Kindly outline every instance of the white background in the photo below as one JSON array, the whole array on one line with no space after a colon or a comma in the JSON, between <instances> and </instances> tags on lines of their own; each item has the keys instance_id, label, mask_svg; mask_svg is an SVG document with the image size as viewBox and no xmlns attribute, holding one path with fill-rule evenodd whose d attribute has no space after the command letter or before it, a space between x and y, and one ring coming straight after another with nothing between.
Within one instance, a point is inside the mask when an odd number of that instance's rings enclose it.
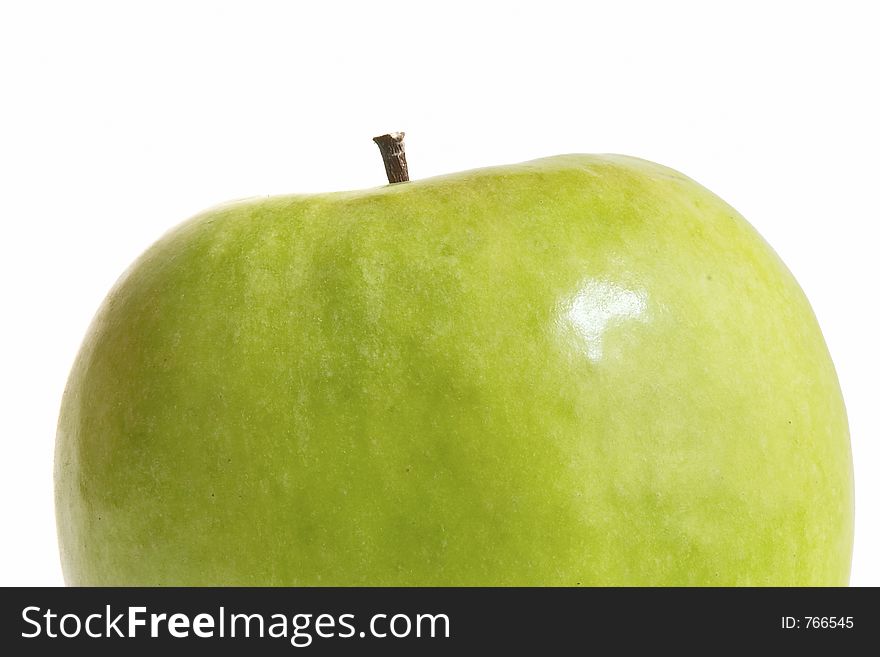
<instances>
[{"instance_id":1,"label":"white background","mask_svg":"<svg viewBox=\"0 0 880 657\"><path fill-rule=\"evenodd\" d=\"M384 172L371 136L404 129L413 178L567 152L620 152L655 160L683 171L733 204L759 229L791 268L811 299L838 369L850 417L857 489L856 541L852 585L880 585L878 398L877 246L880 131L878 4L870 2L550 2L418 2L79 2L3 2L0 8L0 273L2 320L0 324L0 500L1 506L0 585L61 585L52 504L53 441L60 396L77 348L95 310L115 279L134 258L166 229L203 208L232 198L290 192L328 191L384 184Z\"/></svg>"}]
</instances>

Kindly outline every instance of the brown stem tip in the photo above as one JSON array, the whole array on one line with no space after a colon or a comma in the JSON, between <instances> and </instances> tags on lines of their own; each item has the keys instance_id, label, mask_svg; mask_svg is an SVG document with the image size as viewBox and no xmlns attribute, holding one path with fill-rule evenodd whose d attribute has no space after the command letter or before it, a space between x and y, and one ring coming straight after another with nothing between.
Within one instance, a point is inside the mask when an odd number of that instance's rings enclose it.
<instances>
[{"instance_id":1,"label":"brown stem tip","mask_svg":"<svg viewBox=\"0 0 880 657\"><path fill-rule=\"evenodd\" d=\"M393 132L381 136L375 137L373 140L379 148L383 159L388 180L391 184L409 181L408 169L404 149L404 132Z\"/></svg>"}]
</instances>

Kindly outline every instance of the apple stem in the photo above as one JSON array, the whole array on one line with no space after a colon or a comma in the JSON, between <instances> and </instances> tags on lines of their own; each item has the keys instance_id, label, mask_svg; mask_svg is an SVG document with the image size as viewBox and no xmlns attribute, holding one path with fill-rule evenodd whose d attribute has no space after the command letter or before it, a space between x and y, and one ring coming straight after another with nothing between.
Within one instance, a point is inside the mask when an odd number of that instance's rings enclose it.
<instances>
[{"instance_id":1,"label":"apple stem","mask_svg":"<svg viewBox=\"0 0 880 657\"><path fill-rule=\"evenodd\" d=\"M379 148L383 159L387 177L390 184L405 182L409 180L408 169L404 148L404 132L394 132L376 137L373 140Z\"/></svg>"}]
</instances>

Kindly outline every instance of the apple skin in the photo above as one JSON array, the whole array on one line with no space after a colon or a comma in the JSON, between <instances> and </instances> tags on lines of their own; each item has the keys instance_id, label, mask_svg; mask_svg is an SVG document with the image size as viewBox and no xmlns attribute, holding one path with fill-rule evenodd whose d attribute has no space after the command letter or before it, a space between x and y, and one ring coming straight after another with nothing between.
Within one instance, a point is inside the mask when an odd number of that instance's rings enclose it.
<instances>
[{"instance_id":1,"label":"apple skin","mask_svg":"<svg viewBox=\"0 0 880 657\"><path fill-rule=\"evenodd\" d=\"M852 463L845 410L833 365L808 300L776 254L734 209L677 171L631 157L568 155L356 192L249 200L211 209L167 233L122 276L95 317L70 375L60 414L55 463L57 525L65 580L73 585L846 585L849 579L853 532Z\"/></svg>"}]
</instances>

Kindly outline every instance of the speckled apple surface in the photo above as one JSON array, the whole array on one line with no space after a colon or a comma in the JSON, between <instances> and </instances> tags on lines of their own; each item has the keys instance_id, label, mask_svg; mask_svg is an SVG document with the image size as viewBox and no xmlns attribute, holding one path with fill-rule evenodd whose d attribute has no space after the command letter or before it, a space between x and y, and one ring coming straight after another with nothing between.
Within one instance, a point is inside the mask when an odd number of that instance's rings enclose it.
<instances>
[{"instance_id":1,"label":"speckled apple surface","mask_svg":"<svg viewBox=\"0 0 880 657\"><path fill-rule=\"evenodd\" d=\"M849 577L853 530L852 466L845 410L831 358L805 295L778 257L736 211L698 184L669 168L623 156L570 155L349 193L265 198L217 207L167 233L124 274L96 315L70 375L59 422L55 468L57 523L65 580L73 585L846 585Z\"/></svg>"}]
</instances>

